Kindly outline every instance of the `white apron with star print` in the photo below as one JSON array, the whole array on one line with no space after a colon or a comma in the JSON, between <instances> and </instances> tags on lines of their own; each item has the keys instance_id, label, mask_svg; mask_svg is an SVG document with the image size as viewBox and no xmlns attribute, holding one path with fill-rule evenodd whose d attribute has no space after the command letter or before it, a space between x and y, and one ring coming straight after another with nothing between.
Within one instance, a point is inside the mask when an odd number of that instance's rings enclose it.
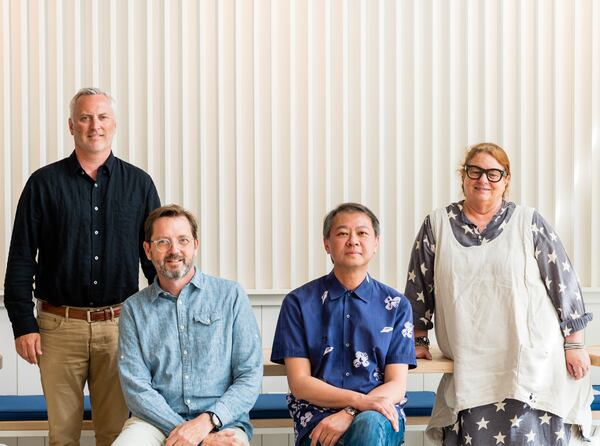
<instances>
[{"instance_id":1,"label":"white apron with star print","mask_svg":"<svg viewBox=\"0 0 600 446\"><path fill-rule=\"evenodd\" d=\"M531 223L534 209L518 206L500 235L490 242L474 247L464 247L455 239L445 209L436 210L429 216L436 239L434 276L435 286L435 330L437 342L442 352L454 361L454 374L444 374L438 388L436 401L427 433L435 442L441 441L441 428L455 423L459 411L512 398L525 402L534 408L558 415L566 422L581 425L583 433L587 438L591 423L590 405L593 398L589 374L577 382L567 374L559 319L548 295L535 258Z\"/></svg>"}]
</instances>

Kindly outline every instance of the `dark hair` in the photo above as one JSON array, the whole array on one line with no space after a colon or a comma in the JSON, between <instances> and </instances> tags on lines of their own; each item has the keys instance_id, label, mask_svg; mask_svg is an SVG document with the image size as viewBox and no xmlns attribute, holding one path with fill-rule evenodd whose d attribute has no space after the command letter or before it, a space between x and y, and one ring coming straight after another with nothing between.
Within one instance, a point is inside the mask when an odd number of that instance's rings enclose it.
<instances>
[{"instance_id":1,"label":"dark hair","mask_svg":"<svg viewBox=\"0 0 600 446\"><path fill-rule=\"evenodd\" d=\"M195 217L191 213L180 206L175 204L170 204L168 205L162 206L156 209L149 214L144 224L144 237L146 242L150 242L152 235L154 222L160 218L167 217L185 217L189 222L194 240L197 240L198 223Z\"/></svg>"},{"instance_id":2,"label":"dark hair","mask_svg":"<svg viewBox=\"0 0 600 446\"><path fill-rule=\"evenodd\" d=\"M373 212L365 206L361 204L349 202L350 203L343 203L339 205L334 209L328 213L324 220L323 227L323 238L327 239L330 234L334 219L339 213L362 213L367 215L370 219L376 236L379 236L380 226L379 221Z\"/></svg>"},{"instance_id":3,"label":"dark hair","mask_svg":"<svg viewBox=\"0 0 600 446\"><path fill-rule=\"evenodd\" d=\"M510 179L511 172L510 167L510 162L507 154L505 150L495 143L483 142L470 147L466 152L464 160L459 169L459 173L461 176L461 188L463 188L463 184L466 174L465 167L478 153L485 153L493 157L503 168L505 170L507 179ZM509 185L507 181L506 187L503 194L503 199L508 193Z\"/></svg>"}]
</instances>

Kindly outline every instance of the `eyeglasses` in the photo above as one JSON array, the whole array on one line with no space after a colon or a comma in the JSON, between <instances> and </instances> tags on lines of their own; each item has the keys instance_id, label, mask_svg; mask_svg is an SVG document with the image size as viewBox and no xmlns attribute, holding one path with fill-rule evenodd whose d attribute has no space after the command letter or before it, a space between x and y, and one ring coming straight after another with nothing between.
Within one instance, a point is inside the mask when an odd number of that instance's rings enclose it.
<instances>
[{"instance_id":1,"label":"eyeglasses","mask_svg":"<svg viewBox=\"0 0 600 446\"><path fill-rule=\"evenodd\" d=\"M172 240L165 238L161 238L163 239L152 240L148 242L153 244L159 252L167 252L172 248L173 244ZM180 247L185 247L189 245L192 239L187 237L178 237L180 238L174 239L176 244Z\"/></svg>"},{"instance_id":2,"label":"eyeglasses","mask_svg":"<svg viewBox=\"0 0 600 446\"><path fill-rule=\"evenodd\" d=\"M479 180L484 173L489 181L495 183L500 181L503 177L507 175L505 171L503 170L493 168L491 169L484 169L478 166L470 165L465 165L465 171L469 179Z\"/></svg>"}]
</instances>

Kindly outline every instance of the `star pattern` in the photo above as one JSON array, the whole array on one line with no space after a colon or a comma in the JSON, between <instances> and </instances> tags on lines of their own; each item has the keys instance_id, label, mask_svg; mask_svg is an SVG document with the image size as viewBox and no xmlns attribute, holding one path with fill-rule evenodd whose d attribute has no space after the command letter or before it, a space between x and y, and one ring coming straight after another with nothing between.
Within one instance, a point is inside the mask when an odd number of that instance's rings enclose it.
<instances>
[{"instance_id":1,"label":"star pattern","mask_svg":"<svg viewBox=\"0 0 600 446\"><path fill-rule=\"evenodd\" d=\"M498 432L498 435L492 437L496 439L496 444L504 444L504 440L506 436L504 434L503 436L501 432Z\"/></svg>"},{"instance_id":2,"label":"star pattern","mask_svg":"<svg viewBox=\"0 0 600 446\"><path fill-rule=\"evenodd\" d=\"M539 418L541 422L541 424L548 424L548 426L551 418L553 418L546 413L544 413L544 415L540 417Z\"/></svg>"},{"instance_id":3,"label":"star pattern","mask_svg":"<svg viewBox=\"0 0 600 446\"><path fill-rule=\"evenodd\" d=\"M476 423L478 426L478 430L485 429L487 429L487 425L489 422L490 421L486 420L482 417L480 421Z\"/></svg>"},{"instance_id":4,"label":"star pattern","mask_svg":"<svg viewBox=\"0 0 600 446\"><path fill-rule=\"evenodd\" d=\"M511 427L515 427L518 428L520 424L521 420L516 414L513 419L509 420L511 421Z\"/></svg>"},{"instance_id":5,"label":"star pattern","mask_svg":"<svg viewBox=\"0 0 600 446\"><path fill-rule=\"evenodd\" d=\"M455 422L443 428L443 446L454 446L470 444L475 445L511 445L524 444L537 446L542 444L565 445L569 444L571 434L570 429L566 429L562 419L548 412L534 409L526 403L513 399L508 398L499 402L460 411ZM549 443L550 438L557 441ZM502 410L497 409L502 406Z\"/></svg>"},{"instance_id":6,"label":"star pattern","mask_svg":"<svg viewBox=\"0 0 600 446\"><path fill-rule=\"evenodd\" d=\"M554 252L547 254L548 258L548 263L552 263L556 264L557 256L555 252Z\"/></svg>"},{"instance_id":7,"label":"star pattern","mask_svg":"<svg viewBox=\"0 0 600 446\"><path fill-rule=\"evenodd\" d=\"M532 428L532 430L529 433L525 435L527 438L527 443L533 443L535 440L535 433Z\"/></svg>"},{"instance_id":8,"label":"star pattern","mask_svg":"<svg viewBox=\"0 0 600 446\"><path fill-rule=\"evenodd\" d=\"M414 284L416 276L416 275L414 270L410 270L409 273L408 280L413 282Z\"/></svg>"}]
</instances>

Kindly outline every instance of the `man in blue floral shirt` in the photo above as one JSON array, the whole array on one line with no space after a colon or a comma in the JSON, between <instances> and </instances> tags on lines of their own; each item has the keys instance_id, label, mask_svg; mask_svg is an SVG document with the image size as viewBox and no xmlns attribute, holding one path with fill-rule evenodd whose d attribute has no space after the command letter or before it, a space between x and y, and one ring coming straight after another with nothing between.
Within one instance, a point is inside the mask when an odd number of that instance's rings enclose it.
<instances>
[{"instance_id":1,"label":"man in blue floral shirt","mask_svg":"<svg viewBox=\"0 0 600 446\"><path fill-rule=\"evenodd\" d=\"M301 446L352 446L394 446L403 443L405 394L408 369L416 366L413 336L412 314L410 303L401 293L371 277L368 273L368 265L377 250L379 242L379 223L375 215L365 206L354 203L345 203L330 212L325 219L323 233L325 250L330 256L334 265L331 273L306 284L287 295L282 305L274 339L271 361L285 364L291 393L287 400L295 423L296 445Z\"/></svg>"}]
</instances>

